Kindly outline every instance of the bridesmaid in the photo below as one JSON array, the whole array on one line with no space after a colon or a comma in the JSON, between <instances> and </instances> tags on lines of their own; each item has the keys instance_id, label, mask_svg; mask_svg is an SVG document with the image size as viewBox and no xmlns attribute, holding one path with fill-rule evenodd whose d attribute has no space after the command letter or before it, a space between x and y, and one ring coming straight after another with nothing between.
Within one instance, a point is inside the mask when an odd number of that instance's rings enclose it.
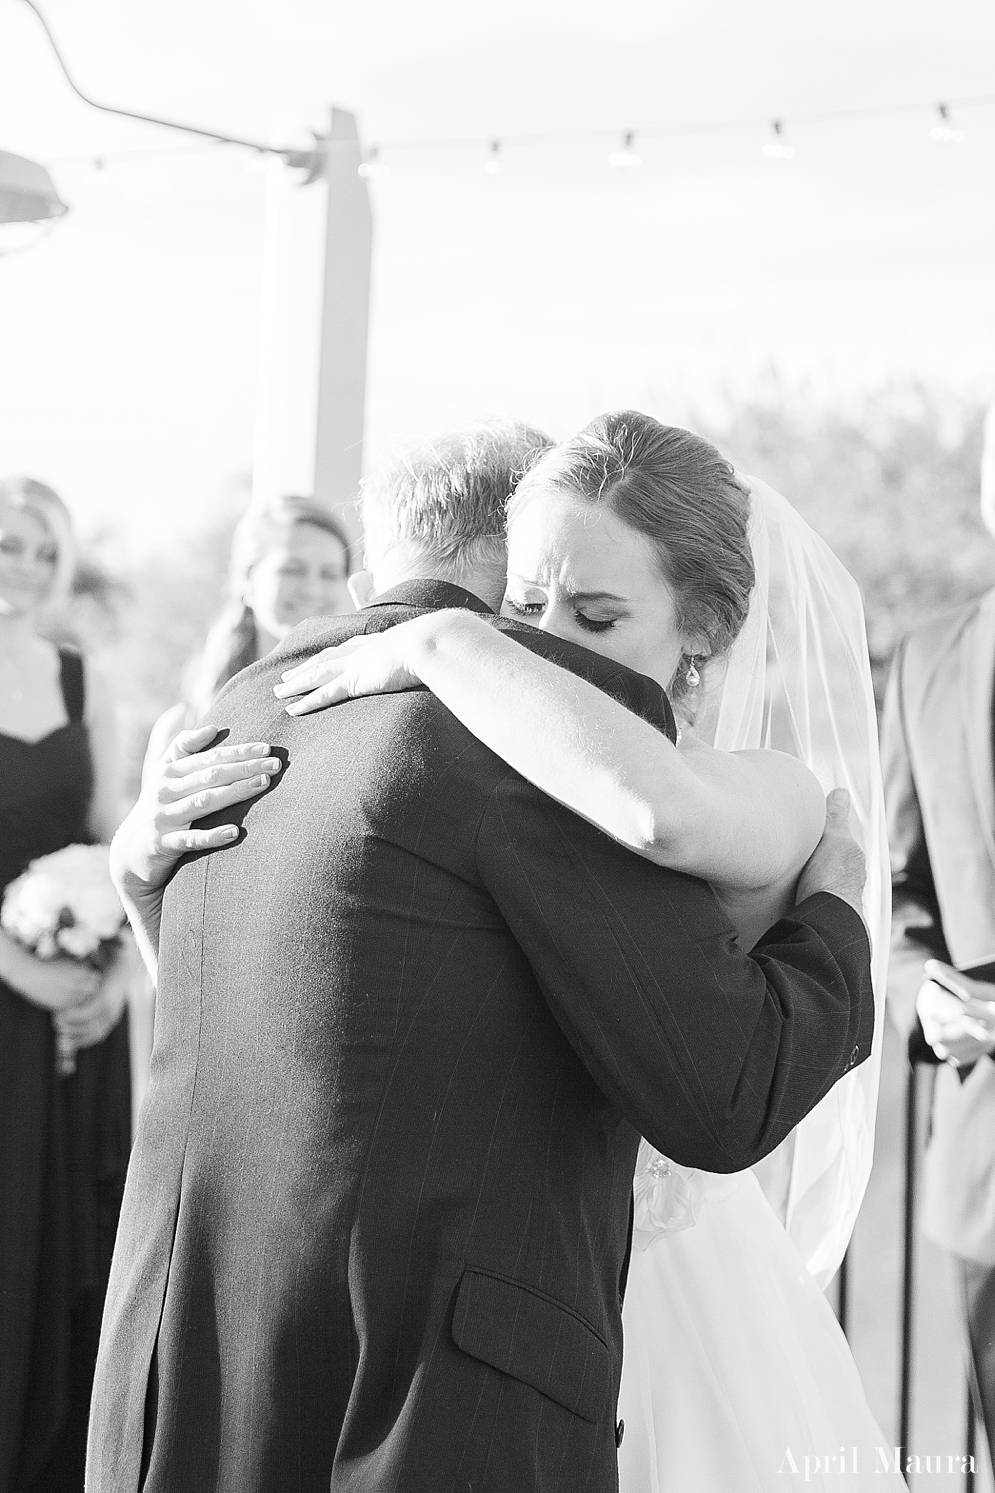
<instances>
[{"instance_id":1,"label":"bridesmaid","mask_svg":"<svg viewBox=\"0 0 995 1493\"><path fill-rule=\"evenodd\" d=\"M227 603L210 630L202 648L186 668L184 700L168 709L153 726L146 753L143 779L158 762L177 732L193 726L207 714L218 692L236 673L265 656L297 623L316 615L336 615L354 611L347 585L350 566L349 537L328 509L311 497L285 496L249 508L234 530L229 566Z\"/></svg>"},{"instance_id":2,"label":"bridesmaid","mask_svg":"<svg viewBox=\"0 0 995 1493\"><path fill-rule=\"evenodd\" d=\"M82 1493L88 1409L102 1308L129 1152L131 1111L126 996L131 975L128 950L102 976L68 959L39 960L0 930L0 1493ZM31 479L0 480L0 893L33 859L74 843L110 840L118 818L112 705L75 651L55 648L37 630L44 607L65 597L74 567L74 544L68 512L54 491ZM75 1054L75 1070L63 1077L57 1071L56 1045Z\"/></svg>"},{"instance_id":3,"label":"bridesmaid","mask_svg":"<svg viewBox=\"0 0 995 1493\"><path fill-rule=\"evenodd\" d=\"M329 510L312 497L282 496L263 504L253 504L241 518L233 534L228 573L226 604L184 672L182 700L165 710L152 726L144 757L142 784L160 783L164 755L178 733L207 717L217 693L239 672L267 654L299 622L315 615L336 615L354 610L348 588L350 551L348 535ZM153 1035L154 996L150 983L143 981L143 997L133 999L130 1015L132 1024L133 1112L137 1116L147 1085Z\"/></svg>"}]
</instances>

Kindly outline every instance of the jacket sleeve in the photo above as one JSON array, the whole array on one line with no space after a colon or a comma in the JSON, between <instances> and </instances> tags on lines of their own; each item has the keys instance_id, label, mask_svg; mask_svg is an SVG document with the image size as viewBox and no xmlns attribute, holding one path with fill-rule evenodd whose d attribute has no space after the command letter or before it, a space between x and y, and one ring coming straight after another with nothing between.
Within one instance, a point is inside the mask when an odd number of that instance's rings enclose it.
<instances>
[{"instance_id":1,"label":"jacket sleeve","mask_svg":"<svg viewBox=\"0 0 995 1493\"><path fill-rule=\"evenodd\" d=\"M655 866L622 847L509 772L493 789L477 835L478 872L529 960L556 1021L599 1086L650 1143L679 1163L724 1173L744 1169L774 1149L845 1071L868 1056L874 1027L868 939L861 919L847 904L827 893L817 894L772 928L749 955L743 953L714 895L706 883Z\"/></svg>"},{"instance_id":2,"label":"jacket sleeve","mask_svg":"<svg viewBox=\"0 0 995 1493\"><path fill-rule=\"evenodd\" d=\"M914 1004L926 958L949 959L908 744L903 679L908 639L897 648L888 682L882 725L882 757L893 882L893 938L888 990L889 1014L905 1038L919 1029ZM920 1056L931 1060L931 1051L926 1047Z\"/></svg>"}]
</instances>

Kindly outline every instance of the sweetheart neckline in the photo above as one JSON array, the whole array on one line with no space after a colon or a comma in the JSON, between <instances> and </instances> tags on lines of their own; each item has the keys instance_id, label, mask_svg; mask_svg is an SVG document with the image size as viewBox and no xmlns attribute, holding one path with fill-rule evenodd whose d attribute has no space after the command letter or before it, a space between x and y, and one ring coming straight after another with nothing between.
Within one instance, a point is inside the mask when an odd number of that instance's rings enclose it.
<instances>
[{"instance_id":1,"label":"sweetheart neckline","mask_svg":"<svg viewBox=\"0 0 995 1493\"><path fill-rule=\"evenodd\" d=\"M75 723L69 719L61 725L56 727L37 738L31 739L22 737L0 730L0 738L11 741L20 745L29 747L39 745L66 730Z\"/></svg>"}]
</instances>

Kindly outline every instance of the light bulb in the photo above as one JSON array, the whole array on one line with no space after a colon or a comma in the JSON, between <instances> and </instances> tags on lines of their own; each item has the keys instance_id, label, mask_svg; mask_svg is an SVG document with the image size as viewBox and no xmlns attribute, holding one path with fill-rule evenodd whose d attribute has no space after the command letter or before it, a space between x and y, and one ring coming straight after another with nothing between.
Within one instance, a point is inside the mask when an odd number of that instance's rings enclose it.
<instances>
[{"instance_id":1,"label":"light bulb","mask_svg":"<svg viewBox=\"0 0 995 1493\"><path fill-rule=\"evenodd\" d=\"M949 121L949 110L946 104L941 103L937 106L940 123L930 129L930 138L935 142L945 144L961 144L965 138L965 131L954 126Z\"/></svg>"},{"instance_id":2,"label":"light bulb","mask_svg":"<svg viewBox=\"0 0 995 1493\"><path fill-rule=\"evenodd\" d=\"M109 181L109 177L104 157L95 157L90 163L86 171L85 179L88 186L93 187L106 187Z\"/></svg>"},{"instance_id":3,"label":"light bulb","mask_svg":"<svg viewBox=\"0 0 995 1493\"><path fill-rule=\"evenodd\" d=\"M631 169L639 167L642 163L641 158L634 149L635 132L629 131L623 135L621 149L609 153L608 160L610 167L622 169Z\"/></svg>"},{"instance_id":4,"label":"light bulb","mask_svg":"<svg viewBox=\"0 0 995 1493\"><path fill-rule=\"evenodd\" d=\"M364 159L357 168L358 175L365 179L373 178L382 175L384 168L379 159L379 147L373 146L368 151Z\"/></svg>"},{"instance_id":5,"label":"light bulb","mask_svg":"<svg viewBox=\"0 0 995 1493\"><path fill-rule=\"evenodd\" d=\"M776 119L771 122L775 139L766 142L762 148L763 155L769 159L790 160L797 154L794 147L787 143L781 138L783 134L783 124L781 120Z\"/></svg>"}]
</instances>

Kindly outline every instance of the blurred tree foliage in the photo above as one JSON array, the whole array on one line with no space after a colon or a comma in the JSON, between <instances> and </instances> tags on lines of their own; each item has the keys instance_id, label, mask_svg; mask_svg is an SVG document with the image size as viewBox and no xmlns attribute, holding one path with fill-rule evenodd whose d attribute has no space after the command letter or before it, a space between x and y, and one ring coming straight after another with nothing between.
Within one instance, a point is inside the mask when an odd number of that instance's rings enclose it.
<instances>
[{"instance_id":1,"label":"blurred tree foliage","mask_svg":"<svg viewBox=\"0 0 995 1493\"><path fill-rule=\"evenodd\" d=\"M891 652L904 632L937 611L970 598L995 585L995 545L979 519L979 489L983 404L916 383L888 386L849 408L829 408L771 379L749 400L731 403L725 417L691 421L746 471L762 477L783 492L830 544L858 580L865 598L869 641L877 683L882 686ZM115 556L112 536L103 536L84 554L72 606L57 626L62 635L75 636L114 676L122 707L129 789L136 792L148 732L159 713L179 698L182 670L222 605L231 533L247 498L240 482L210 523L130 568Z\"/></svg>"},{"instance_id":2,"label":"blurred tree foliage","mask_svg":"<svg viewBox=\"0 0 995 1493\"><path fill-rule=\"evenodd\" d=\"M765 479L784 494L831 546L858 581L865 600L869 645L879 679L900 636L932 614L960 603L995 585L995 543L982 524L978 505L984 405L917 383L886 386L850 409L807 406L802 399L773 380L753 400L736 405L726 419L698 424L742 470Z\"/></svg>"},{"instance_id":3,"label":"blurred tree foliage","mask_svg":"<svg viewBox=\"0 0 995 1493\"><path fill-rule=\"evenodd\" d=\"M83 551L69 604L50 629L55 636L77 642L99 667L112 676L119 703L125 767L125 787L130 799L137 794L145 749L151 727L161 712L180 699L182 672L223 605L232 532L240 511L226 502L211 523L174 541L167 550L151 553L135 565L125 564L117 553L112 535L100 535Z\"/></svg>"}]
</instances>

